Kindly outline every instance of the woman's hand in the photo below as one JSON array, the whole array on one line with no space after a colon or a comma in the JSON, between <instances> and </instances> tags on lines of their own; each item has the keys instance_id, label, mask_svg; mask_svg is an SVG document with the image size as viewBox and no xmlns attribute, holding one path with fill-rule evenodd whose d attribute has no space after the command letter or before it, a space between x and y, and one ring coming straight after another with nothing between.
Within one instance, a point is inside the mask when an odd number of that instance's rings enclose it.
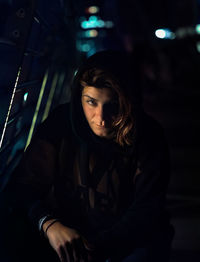
<instances>
[{"instance_id":1,"label":"woman's hand","mask_svg":"<svg viewBox=\"0 0 200 262\"><path fill-rule=\"evenodd\" d=\"M60 259L61 262L74 262L79 261L84 262L88 261L87 256L87 252L85 248L81 237L77 231L71 228L65 226L58 221L57 221L49 227L46 234L49 241L49 242L58 255ZM43 229L45 233L47 226L54 220L49 220L43 224Z\"/></svg>"}]
</instances>

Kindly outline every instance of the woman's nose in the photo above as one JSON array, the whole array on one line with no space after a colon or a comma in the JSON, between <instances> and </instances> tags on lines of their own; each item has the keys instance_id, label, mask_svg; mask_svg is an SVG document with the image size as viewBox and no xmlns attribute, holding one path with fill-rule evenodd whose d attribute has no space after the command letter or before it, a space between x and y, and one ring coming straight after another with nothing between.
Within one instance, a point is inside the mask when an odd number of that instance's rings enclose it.
<instances>
[{"instance_id":1,"label":"woman's nose","mask_svg":"<svg viewBox=\"0 0 200 262\"><path fill-rule=\"evenodd\" d=\"M105 124L105 120L104 117L105 119L104 112L105 114L103 106L99 106L96 111L97 123L99 125L100 125L104 126Z\"/></svg>"}]
</instances>

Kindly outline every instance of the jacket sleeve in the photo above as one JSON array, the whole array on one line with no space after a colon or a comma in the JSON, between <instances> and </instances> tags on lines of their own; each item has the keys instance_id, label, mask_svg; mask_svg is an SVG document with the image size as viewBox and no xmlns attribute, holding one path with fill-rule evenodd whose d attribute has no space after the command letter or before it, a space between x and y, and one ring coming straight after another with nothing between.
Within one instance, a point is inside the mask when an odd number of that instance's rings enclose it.
<instances>
[{"instance_id":1,"label":"jacket sleeve","mask_svg":"<svg viewBox=\"0 0 200 262\"><path fill-rule=\"evenodd\" d=\"M48 214L51 215L53 211L50 204L49 199L51 194L53 182L54 173L55 169L55 150L52 145L42 140L38 139L34 139L22 158L20 163L12 175L11 180L5 190L5 193L7 196L8 201L11 207L15 209L21 209L25 211L29 217L32 222L37 226L39 219L43 216Z\"/></svg>"},{"instance_id":2,"label":"jacket sleeve","mask_svg":"<svg viewBox=\"0 0 200 262\"><path fill-rule=\"evenodd\" d=\"M47 215L56 216L56 205L53 192L54 179L56 171L57 148L58 148L60 138L62 137L61 131L64 129L60 126L63 120L62 118L63 106L61 106L54 110L46 120L42 124L38 126L37 130L29 146L23 155L19 164L13 173L4 193L10 206L19 209L23 209L35 226L38 226L39 219Z\"/></svg>"},{"instance_id":3,"label":"jacket sleeve","mask_svg":"<svg viewBox=\"0 0 200 262\"><path fill-rule=\"evenodd\" d=\"M156 122L148 120L147 125L143 126L142 133L138 148L138 170L137 175L135 178L135 182L134 201L124 215L109 229L99 234L95 242L97 247L104 250L109 255L116 254L116 250L124 251L138 247L144 247L146 243L153 240L156 231L162 231L168 220L165 211L165 198L169 177L169 157L167 145L164 136L162 128Z\"/></svg>"}]
</instances>

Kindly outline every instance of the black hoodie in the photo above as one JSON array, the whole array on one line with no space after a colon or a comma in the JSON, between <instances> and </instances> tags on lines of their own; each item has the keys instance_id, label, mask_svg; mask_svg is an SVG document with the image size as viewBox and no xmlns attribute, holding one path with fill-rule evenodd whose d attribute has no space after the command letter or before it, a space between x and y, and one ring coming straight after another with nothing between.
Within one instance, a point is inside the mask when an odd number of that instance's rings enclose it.
<instances>
[{"instance_id":1,"label":"black hoodie","mask_svg":"<svg viewBox=\"0 0 200 262\"><path fill-rule=\"evenodd\" d=\"M137 85L137 79L133 66L123 53L108 51L99 53L89 58L79 69L74 80L71 103L58 106L38 128L31 142L13 176L13 181L10 186L17 196L14 202L23 204L33 222L37 227L39 219L46 215L58 218L64 225L75 228L104 253L105 257L109 257L118 252L122 254L128 250L137 247L143 247L156 238L158 232L164 232L168 230L169 222L165 210L165 196L169 178L169 160L167 147L162 128L158 123L141 110L141 99ZM78 83L83 70L93 67L103 69L114 75L118 80L125 93L130 96L134 104L134 116L136 120L136 135L133 145L122 148L115 143L98 137L91 131L84 116L81 105L81 91ZM92 153L95 159L92 175L89 170L89 160Z\"/></svg>"}]
</instances>

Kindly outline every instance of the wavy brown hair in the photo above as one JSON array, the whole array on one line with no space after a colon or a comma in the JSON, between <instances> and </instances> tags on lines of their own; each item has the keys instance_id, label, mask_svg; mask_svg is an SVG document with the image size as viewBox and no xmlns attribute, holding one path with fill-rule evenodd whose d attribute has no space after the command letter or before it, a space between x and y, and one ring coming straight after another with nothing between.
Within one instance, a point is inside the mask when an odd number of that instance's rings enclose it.
<instances>
[{"instance_id":1,"label":"wavy brown hair","mask_svg":"<svg viewBox=\"0 0 200 262\"><path fill-rule=\"evenodd\" d=\"M109 88L117 95L118 103L118 114L115 120L113 121L112 126L113 127L112 136L117 143L121 146L132 145L134 137L134 132L135 126L132 109L132 104L127 94L124 93L123 89L117 79L112 75L106 71L96 68L91 68L93 69L88 69L84 72L82 74L79 82L82 89L87 86L93 86L97 88Z\"/></svg>"}]
</instances>

